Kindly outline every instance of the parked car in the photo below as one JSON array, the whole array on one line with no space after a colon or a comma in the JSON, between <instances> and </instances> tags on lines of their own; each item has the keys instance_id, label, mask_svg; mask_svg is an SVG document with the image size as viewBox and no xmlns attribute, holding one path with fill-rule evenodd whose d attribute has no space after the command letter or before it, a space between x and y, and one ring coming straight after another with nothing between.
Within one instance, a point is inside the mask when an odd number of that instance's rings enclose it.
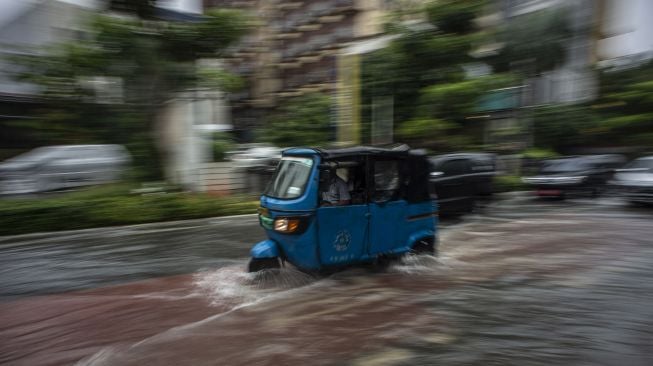
<instances>
[{"instance_id":1,"label":"parked car","mask_svg":"<svg viewBox=\"0 0 653 366\"><path fill-rule=\"evenodd\" d=\"M625 199L633 203L640 204L649 204L653 203L653 155L636 159L631 162L622 169L618 169L613 179L610 183Z\"/></svg>"},{"instance_id":2,"label":"parked car","mask_svg":"<svg viewBox=\"0 0 653 366\"><path fill-rule=\"evenodd\" d=\"M622 166L626 161L623 155L609 154L607 155L598 155L578 156L546 160L542 164L537 175L523 178L523 182L532 186L539 197L555 197L563 199L567 197L587 196L595 197L601 194L607 187L607 183L612 177L616 169Z\"/></svg>"},{"instance_id":3,"label":"parked car","mask_svg":"<svg viewBox=\"0 0 653 366\"><path fill-rule=\"evenodd\" d=\"M123 146L117 145L61 145L41 147L33 150L0 163L0 194L16 194L42 192L58 189L111 182L119 179L121 174L131 159L129 154Z\"/></svg>"},{"instance_id":4,"label":"parked car","mask_svg":"<svg viewBox=\"0 0 653 366\"><path fill-rule=\"evenodd\" d=\"M456 153L434 156L429 158L431 172L429 182L431 191L437 195L441 214L454 214L472 211L479 196L490 196L493 191L493 178L496 172L496 158L494 154L484 153Z\"/></svg>"},{"instance_id":5,"label":"parked car","mask_svg":"<svg viewBox=\"0 0 653 366\"><path fill-rule=\"evenodd\" d=\"M236 167L249 169L252 168L265 168L272 166L273 171L280 159L282 150L277 147L265 144L247 144L242 146L237 150L228 152L229 160L233 161Z\"/></svg>"}]
</instances>

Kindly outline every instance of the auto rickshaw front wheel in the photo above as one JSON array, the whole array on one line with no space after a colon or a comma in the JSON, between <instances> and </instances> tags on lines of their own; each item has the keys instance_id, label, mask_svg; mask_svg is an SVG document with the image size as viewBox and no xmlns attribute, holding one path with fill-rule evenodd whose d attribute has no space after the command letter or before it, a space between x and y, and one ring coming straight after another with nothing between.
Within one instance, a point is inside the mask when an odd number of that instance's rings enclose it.
<instances>
[{"instance_id":1,"label":"auto rickshaw front wheel","mask_svg":"<svg viewBox=\"0 0 653 366\"><path fill-rule=\"evenodd\" d=\"M413 244L411 251L412 253L420 255L421 254L433 255L437 255L437 250L436 245L437 239L433 238L425 238L419 240Z\"/></svg>"},{"instance_id":2,"label":"auto rickshaw front wheel","mask_svg":"<svg viewBox=\"0 0 653 366\"><path fill-rule=\"evenodd\" d=\"M269 269L276 269L280 268L279 258L274 257L272 258L252 258L249 263L248 268L248 272L258 272L262 270Z\"/></svg>"}]
</instances>

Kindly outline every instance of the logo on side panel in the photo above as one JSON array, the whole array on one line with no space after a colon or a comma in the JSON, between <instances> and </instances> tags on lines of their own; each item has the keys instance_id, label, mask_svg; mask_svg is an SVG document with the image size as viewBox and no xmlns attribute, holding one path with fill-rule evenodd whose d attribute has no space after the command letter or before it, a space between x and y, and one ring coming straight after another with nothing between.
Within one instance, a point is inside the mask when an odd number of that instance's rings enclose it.
<instances>
[{"instance_id":1,"label":"logo on side panel","mask_svg":"<svg viewBox=\"0 0 653 366\"><path fill-rule=\"evenodd\" d=\"M338 232L335 239L333 243L334 249L337 251L345 251L347 250L349 246L351 241L351 237L350 233L346 230L343 230Z\"/></svg>"}]
</instances>

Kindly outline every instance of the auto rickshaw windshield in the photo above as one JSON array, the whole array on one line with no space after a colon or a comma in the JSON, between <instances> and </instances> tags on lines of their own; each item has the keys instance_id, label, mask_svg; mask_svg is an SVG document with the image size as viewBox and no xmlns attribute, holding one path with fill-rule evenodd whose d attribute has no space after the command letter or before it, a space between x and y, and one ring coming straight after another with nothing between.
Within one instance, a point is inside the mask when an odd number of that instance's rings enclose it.
<instances>
[{"instance_id":1,"label":"auto rickshaw windshield","mask_svg":"<svg viewBox=\"0 0 653 366\"><path fill-rule=\"evenodd\" d=\"M291 199L299 197L304 193L313 165L313 159L305 157L292 157L288 156L282 158L266 190L265 195L273 198L284 199Z\"/></svg>"}]
</instances>

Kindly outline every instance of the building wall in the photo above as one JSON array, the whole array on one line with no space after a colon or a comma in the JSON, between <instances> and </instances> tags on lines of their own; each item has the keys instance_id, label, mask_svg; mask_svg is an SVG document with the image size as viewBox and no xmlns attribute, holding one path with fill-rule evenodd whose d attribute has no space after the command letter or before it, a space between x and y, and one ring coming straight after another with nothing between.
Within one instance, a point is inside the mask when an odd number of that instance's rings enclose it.
<instances>
[{"instance_id":1,"label":"building wall","mask_svg":"<svg viewBox=\"0 0 653 366\"><path fill-rule=\"evenodd\" d=\"M284 103L287 98L300 95L312 91L335 92L337 75L336 58L341 49L353 41L379 34L385 13L384 0L216 0L204 0L204 8L217 7L231 7L244 9L254 13L263 21L258 29L234 51L229 62L231 69L247 78L250 86L248 91L232 96L231 101L234 106L234 125L238 127L250 122L253 114L259 118L258 124L262 123L262 115ZM252 112L256 108L260 113Z\"/></svg>"},{"instance_id":2,"label":"building wall","mask_svg":"<svg viewBox=\"0 0 653 366\"><path fill-rule=\"evenodd\" d=\"M599 60L608 60L641 55L648 58L653 51L653 23L651 19L653 12L653 1L647 0L604 0L603 9L600 20L601 21L600 34L601 38L598 43L597 55Z\"/></svg>"},{"instance_id":3,"label":"building wall","mask_svg":"<svg viewBox=\"0 0 653 366\"><path fill-rule=\"evenodd\" d=\"M34 85L18 82L11 78L11 74L20 71L19 65L15 65L6 60L7 56L18 54L34 54L40 52L40 47L61 42L72 41L84 36L82 21L84 17L92 8L84 7L60 1L25 2L16 2L10 5L15 9L13 18L4 18L5 23L0 24L0 93L6 94L29 95L34 94L37 90ZM93 5L93 1L88 4Z\"/></svg>"}]
</instances>

